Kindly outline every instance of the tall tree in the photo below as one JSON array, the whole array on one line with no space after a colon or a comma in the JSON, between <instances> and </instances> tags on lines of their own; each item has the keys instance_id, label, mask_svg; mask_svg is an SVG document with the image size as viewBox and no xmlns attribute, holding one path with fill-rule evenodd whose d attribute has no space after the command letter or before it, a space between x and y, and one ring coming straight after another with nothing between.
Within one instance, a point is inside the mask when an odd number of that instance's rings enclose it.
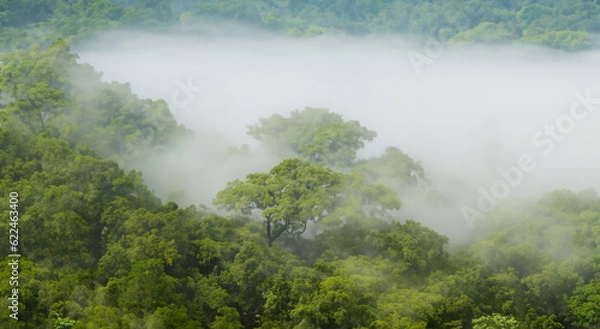
<instances>
[{"instance_id":1,"label":"tall tree","mask_svg":"<svg viewBox=\"0 0 600 329\"><path fill-rule=\"evenodd\" d=\"M301 156L314 163L323 164L334 167L347 167L355 160L357 150L363 147L366 141L371 141L376 137L376 133L360 125L359 121L344 121L341 115L332 112L324 108L312 108L308 107L301 111L293 111L288 119L278 114L260 120L260 124L249 127L248 133L256 139L263 142L277 152L285 156Z\"/></svg>"},{"instance_id":2,"label":"tall tree","mask_svg":"<svg viewBox=\"0 0 600 329\"><path fill-rule=\"evenodd\" d=\"M267 240L269 247L281 235L285 232L294 235L300 235L305 231L309 220L318 220L333 210L336 198L339 198L344 179L343 175L323 166L313 165L308 162L295 158L285 160L275 167L267 174L258 173L246 175L246 181L236 180L228 183L225 189L217 194L214 204L230 210L240 210L245 214L249 214L255 209L262 210L262 215L265 219Z\"/></svg>"}]
</instances>

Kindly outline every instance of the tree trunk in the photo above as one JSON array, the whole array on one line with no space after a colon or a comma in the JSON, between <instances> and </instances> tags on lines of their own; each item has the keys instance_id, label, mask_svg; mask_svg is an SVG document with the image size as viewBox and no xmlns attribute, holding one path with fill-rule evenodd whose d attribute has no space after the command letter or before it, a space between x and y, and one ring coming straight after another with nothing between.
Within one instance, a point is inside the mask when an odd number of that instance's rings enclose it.
<instances>
[{"instance_id":1,"label":"tree trunk","mask_svg":"<svg viewBox=\"0 0 600 329\"><path fill-rule=\"evenodd\" d=\"M271 230L271 220L269 219L266 220L267 231L267 235L268 247L272 247Z\"/></svg>"}]
</instances>

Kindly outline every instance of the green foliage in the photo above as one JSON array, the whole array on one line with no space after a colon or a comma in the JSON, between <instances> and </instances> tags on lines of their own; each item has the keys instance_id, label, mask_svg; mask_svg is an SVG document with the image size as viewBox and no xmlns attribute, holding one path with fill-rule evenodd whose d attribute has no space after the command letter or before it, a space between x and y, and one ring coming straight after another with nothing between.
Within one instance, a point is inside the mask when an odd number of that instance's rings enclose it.
<instances>
[{"instance_id":1,"label":"green foliage","mask_svg":"<svg viewBox=\"0 0 600 329\"><path fill-rule=\"evenodd\" d=\"M76 321L68 318L63 318L56 312L52 311L51 314L55 317L54 321L53 326L54 329L61 329L72 328L76 323Z\"/></svg>"},{"instance_id":2,"label":"green foliage","mask_svg":"<svg viewBox=\"0 0 600 329\"><path fill-rule=\"evenodd\" d=\"M542 34L526 36L518 40L524 42L543 45L558 49L571 50L584 50L592 47L589 34L583 31L568 31L564 30L560 31L550 31Z\"/></svg>"},{"instance_id":3,"label":"green foliage","mask_svg":"<svg viewBox=\"0 0 600 329\"><path fill-rule=\"evenodd\" d=\"M134 160L147 161L154 151L164 149L187 132L174 121L165 102L138 99L127 84L103 83L91 67L80 64L62 39L46 48L34 47L0 55L0 194L5 201L10 192L18 191L19 206L2 206L0 217L7 219L19 213L19 224L7 223L21 231L18 286L0 285L0 294L12 297L18 287L19 322L12 320L6 306L0 314L0 328L475 328L592 328L600 326L599 294L600 199L595 191L553 191L537 201L524 201L513 209L499 211L477 226L472 240L462 247L449 250L447 238L413 220L401 219L395 211L403 205L396 195L429 184L421 165L393 146L378 157L357 160L357 151L375 137L375 133L326 109L310 108L294 112L288 118L276 114L249 128L250 134L281 154L303 157L286 159L266 173L255 173L231 182L214 198L217 206L243 212L226 218L203 207L180 208L175 202L162 203L144 184L141 173L122 169ZM259 24L271 29L290 29L302 35L316 35L328 30L344 30L355 34L387 30L427 33L449 22L442 13L453 13L461 7L455 2L366 1L344 2L303 1L273 2L264 16L243 1L182 1L189 24L200 17L225 17ZM598 31L597 2L525 2L487 1L470 18L463 31L454 31L454 41L501 42L518 38L570 50L590 47L587 32ZM75 39L111 26L144 26L174 21L174 15L168 1L9 1L0 1L0 42L16 37L11 44L27 44L33 24L53 27L54 33ZM9 279L13 274L11 266L0 267L0 277ZM9 229L0 230L0 240L9 241ZM253 212L265 219L257 223L250 216Z\"/></svg>"},{"instance_id":4,"label":"green foliage","mask_svg":"<svg viewBox=\"0 0 600 329\"><path fill-rule=\"evenodd\" d=\"M497 314L490 316L483 316L473 320L473 329L518 329L519 327L518 322L512 317L508 316L504 316Z\"/></svg>"},{"instance_id":5,"label":"green foliage","mask_svg":"<svg viewBox=\"0 0 600 329\"><path fill-rule=\"evenodd\" d=\"M415 161L396 147L388 147L380 157L376 157L365 160L359 160L351 169L365 175L368 181L383 184L397 191L406 191L412 187L421 187L429 185L429 182L425 175L424 170L419 161Z\"/></svg>"},{"instance_id":6,"label":"green foliage","mask_svg":"<svg viewBox=\"0 0 600 329\"><path fill-rule=\"evenodd\" d=\"M244 328L240 322L239 318L240 318L239 314L235 308L229 307L224 307L219 310L219 315L215 319L215 321L210 324L210 329L240 329Z\"/></svg>"},{"instance_id":7,"label":"green foliage","mask_svg":"<svg viewBox=\"0 0 600 329\"><path fill-rule=\"evenodd\" d=\"M249 126L248 134L256 139L263 142L277 152L285 156L291 156L300 155L309 161L334 167L339 166L344 167L349 165L356 159L356 151L364 146L364 142L373 140L377 133L364 128L356 121L344 121L340 115L321 108L306 108L301 111L293 111L288 119L276 114L270 117L261 119L259 125Z\"/></svg>"},{"instance_id":8,"label":"green foliage","mask_svg":"<svg viewBox=\"0 0 600 329\"><path fill-rule=\"evenodd\" d=\"M568 302L569 310L569 321L577 328L592 328L600 325L600 280L597 278L585 285L576 288L573 295Z\"/></svg>"},{"instance_id":9,"label":"green foliage","mask_svg":"<svg viewBox=\"0 0 600 329\"><path fill-rule=\"evenodd\" d=\"M0 71L0 89L3 95L3 109L7 115L17 115L35 133L39 132L44 126L47 116L56 116L68 111L71 106L65 95L71 91L72 83L66 75L67 68L75 64L76 55L69 53L64 41L60 40L44 51L34 47L27 51L19 51L1 56L2 64ZM57 73L62 72L62 76Z\"/></svg>"},{"instance_id":10,"label":"green foliage","mask_svg":"<svg viewBox=\"0 0 600 329\"><path fill-rule=\"evenodd\" d=\"M34 0L21 1L3 0L0 4L0 48L26 48L33 44L48 45L61 36L71 44L102 32L122 28L139 28L163 31L176 27L195 32L202 32L205 22L231 21L279 32L296 37L313 37L327 33L359 35L372 34L389 34L416 35L425 39L433 37L442 41L451 39L457 42L531 42L561 49L578 50L590 47L589 33L600 31L600 5L595 1L580 0L568 1L544 1L534 2L521 0L501 1L488 1L476 0L468 2L457 0L445 1L371 0L356 1L296 0L287 1L275 0L244 1L238 0L217 1L213 0L190 1L152 0L113 1L105 0L52 0L48 1Z\"/></svg>"},{"instance_id":11,"label":"green foliage","mask_svg":"<svg viewBox=\"0 0 600 329\"><path fill-rule=\"evenodd\" d=\"M199 322L191 320L187 314L187 310L183 307L179 307L174 305L168 305L170 306L157 308L146 324L146 328L165 329L177 329L175 328L190 329L197 328L200 326Z\"/></svg>"},{"instance_id":12,"label":"green foliage","mask_svg":"<svg viewBox=\"0 0 600 329\"><path fill-rule=\"evenodd\" d=\"M102 328L113 329L121 328L125 326L124 320L121 318L119 308L97 305L86 308L84 320L80 322L73 328L91 328L98 329Z\"/></svg>"},{"instance_id":13,"label":"green foliage","mask_svg":"<svg viewBox=\"0 0 600 329\"><path fill-rule=\"evenodd\" d=\"M260 120L260 124L249 127L249 135L261 141L281 156L299 156L312 163L358 174L347 176L347 194L354 202L363 205L380 205L382 209L399 209L401 204L397 200L394 192L406 192L411 188L428 186L429 182L420 163L412 159L396 147L388 147L382 156L358 160L356 154L366 141L371 141L377 134L365 128L356 121L344 121L341 116L326 109L314 108L306 108L301 111L293 111L288 119L278 114Z\"/></svg>"},{"instance_id":14,"label":"green foliage","mask_svg":"<svg viewBox=\"0 0 600 329\"><path fill-rule=\"evenodd\" d=\"M536 43L561 49L580 50L590 46L589 38L580 32L594 33L600 30L600 6L597 2L581 0L573 1L543 1L535 4L530 1L428 1L424 2L400 0L384 1L341 1L333 2L321 0L309 1L290 1L264 0L250 4L233 1L218 2L212 1L203 1L185 6L187 26L194 23L189 20L190 14L197 14L197 20L208 16L232 20L283 31L288 35L298 37L318 36L324 33L344 33L356 35L383 33L395 33L417 35L424 39L435 38L443 42L450 39L454 42L479 42L494 43L515 41ZM556 31L564 31L569 33L553 33Z\"/></svg>"},{"instance_id":15,"label":"green foliage","mask_svg":"<svg viewBox=\"0 0 600 329\"><path fill-rule=\"evenodd\" d=\"M266 224L266 235L269 246L284 232L296 235L302 234L306 229L308 221L319 219L332 210L343 181L343 176L325 167L312 165L307 162L297 159L287 159L276 166L267 174L249 174L245 182L238 180L228 183L225 189L218 193L214 203L230 210L240 210L245 214L250 214L252 210L257 209L261 210Z\"/></svg>"},{"instance_id":16,"label":"green foliage","mask_svg":"<svg viewBox=\"0 0 600 329\"><path fill-rule=\"evenodd\" d=\"M378 253L384 257L388 258L400 266L405 266L419 276L429 273L435 270L441 269L446 265L448 254L443 250L448 241L447 237L438 234L432 230L422 226L415 221L409 220L404 224L392 223L390 232L374 232L366 238L372 243Z\"/></svg>"},{"instance_id":17,"label":"green foliage","mask_svg":"<svg viewBox=\"0 0 600 329\"><path fill-rule=\"evenodd\" d=\"M371 316L373 300L368 295L361 287L357 287L348 277L331 276L320 283L316 291L305 299L301 299L301 301L291 313L292 319L299 323L298 328L310 327L313 328L354 328L365 327L371 323Z\"/></svg>"},{"instance_id":18,"label":"green foliage","mask_svg":"<svg viewBox=\"0 0 600 329\"><path fill-rule=\"evenodd\" d=\"M138 172L125 173L116 163L98 157L85 146L72 146L48 126L38 132L0 128L1 194L19 190L22 230L37 236L23 245L23 270L19 288L24 321L36 327L77 328L112 328L135 327L162 328L340 328L459 328L471 325L475 328L585 328L597 326L597 237L600 200L595 192L554 191L540 200L507 213L500 212L477 229L487 231L465 251L450 253L446 250L448 239L415 221L389 222L383 212L401 206L392 189L370 182L386 176L395 177L404 184L417 184L402 180L410 170L423 174L421 167L397 149L390 149L381 157L359 162L353 169L370 174L342 174L324 166L297 159L287 159L265 174L250 174L245 181L233 181L216 197L216 204L250 213L253 209L262 210L263 217L271 216L274 229L287 226L288 235L280 237L285 248L271 247L259 236L264 226L243 217L225 218L194 207L183 209L173 202L162 204L145 188ZM319 230L311 240L300 236L309 220L316 220ZM11 327L6 313L1 326ZM8 266L0 274L10 277ZM0 293L11 294L8 285ZM572 252L564 253L564 246L570 246Z\"/></svg>"},{"instance_id":19,"label":"green foliage","mask_svg":"<svg viewBox=\"0 0 600 329\"><path fill-rule=\"evenodd\" d=\"M375 208L370 212L382 214L387 210L396 210L400 208L401 202L392 190L382 185L367 184L361 175L345 175L319 165L313 165L308 162L295 158L285 160L275 167L267 174L256 173L247 175L246 181L236 180L228 183L225 189L219 192L213 203L229 210L238 210L249 216L256 209L261 210L261 216L265 218L267 242L269 246L284 233L294 236L298 236L305 232L309 221L326 220L330 222L346 221L348 212L363 213L361 206Z\"/></svg>"},{"instance_id":20,"label":"green foliage","mask_svg":"<svg viewBox=\"0 0 600 329\"><path fill-rule=\"evenodd\" d=\"M102 156L111 158L121 164L133 162L140 157L143 152L151 152L163 149L171 142L186 135L186 130L176 123L164 101L139 100L131 91L127 84L105 83L100 82L100 75L87 65L76 63L78 56L70 52L64 41L60 40L44 51L37 47L5 54L0 57L3 63L0 67L0 92L3 100L0 105L3 115L0 120L8 126L23 125L30 133L35 134L45 131L48 136L64 138L71 146L86 145Z\"/></svg>"},{"instance_id":21,"label":"green foliage","mask_svg":"<svg viewBox=\"0 0 600 329\"><path fill-rule=\"evenodd\" d=\"M482 22L476 27L472 29L458 33L449 41L464 43L501 43L510 41L513 37L513 33L507 28L505 24L501 23Z\"/></svg>"}]
</instances>

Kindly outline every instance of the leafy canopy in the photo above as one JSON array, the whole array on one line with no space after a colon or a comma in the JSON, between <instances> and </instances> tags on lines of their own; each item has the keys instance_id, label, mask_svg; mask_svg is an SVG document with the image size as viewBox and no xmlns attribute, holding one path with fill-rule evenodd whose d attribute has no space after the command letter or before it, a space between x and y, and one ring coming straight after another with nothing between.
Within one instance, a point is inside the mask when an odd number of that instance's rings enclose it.
<instances>
[{"instance_id":1,"label":"leafy canopy","mask_svg":"<svg viewBox=\"0 0 600 329\"><path fill-rule=\"evenodd\" d=\"M376 133L364 127L357 121L344 121L340 115L323 108L312 108L308 107L301 111L293 111L288 119L276 113L270 117L261 119L259 124L247 127L249 135L262 142L284 156L301 156L312 162L323 164L334 167L347 167L355 160L357 151L364 146L365 142L371 141L376 137Z\"/></svg>"},{"instance_id":2,"label":"leafy canopy","mask_svg":"<svg viewBox=\"0 0 600 329\"><path fill-rule=\"evenodd\" d=\"M323 166L313 165L308 162L295 158L285 160L275 167L267 174L257 173L247 175L246 181L236 180L228 183L225 189L217 194L214 204L230 210L240 210L245 214L249 214L255 209L262 210L262 216L266 219L267 231L267 238L269 245L284 232L297 235L304 233L308 221L319 219L331 211L339 194L344 179L342 174L336 173L329 168Z\"/></svg>"}]
</instances>

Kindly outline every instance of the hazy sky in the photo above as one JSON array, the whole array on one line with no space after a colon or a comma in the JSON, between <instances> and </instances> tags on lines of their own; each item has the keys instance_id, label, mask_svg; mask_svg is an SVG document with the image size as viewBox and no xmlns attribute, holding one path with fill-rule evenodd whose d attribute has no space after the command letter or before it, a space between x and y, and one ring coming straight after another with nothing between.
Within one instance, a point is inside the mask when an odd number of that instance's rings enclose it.
<instances>
[{"instance_id":1,"label":"hazy sky","mask_svg":"<svg viewBox=\"0 0 600 329\"><path fill-rule=\"evenodd\" d=\"M355 39L344 37L327 37L305 40L295 40L259 35L255 37L209 37L157 36L124 33L111 36L102 42L75 49L83 60L104 73L104 79L130 83L134 92L144 98L161 98L169 102L178 121L200 133L201 138L185 148L186 157L179 153L162 170L169 172L172 188L179 183L193 195L192 199L209 204L214 194L229 180L257 170L266 170L279 160L269 157L265 160L236 159L239 163L226 163L210 158L214 151L224 158L223 145L257 144L246 135L246 126L274 113L288 114L292 110L307 107L326 107L348 119L356 119L379 135L361 155L378 155L388 146L396 146L416 160L420 160L436 187L453 196L458 204L476 204L480 187L487 189L500 178L497 166L514 166L522 154L529 153L536 165L535 170L524 174L522 183L511 189L509 196L536 195L558 188L582 189L593 187L600 191L600 104L592 106L598 110L590 112L581 104L576 109L577 119L569 120L571 107L578 93L585 95L588 90L600 99L600 55L599 51L573 54L526 46L476 46L450 47L422 68L423 74L417 75L406 54L410 51L426 54L422 47L387 38ZM556 125L558 119L564 140L559 143L543 130L545 125Z\"/></svg>"}]
</instances>

